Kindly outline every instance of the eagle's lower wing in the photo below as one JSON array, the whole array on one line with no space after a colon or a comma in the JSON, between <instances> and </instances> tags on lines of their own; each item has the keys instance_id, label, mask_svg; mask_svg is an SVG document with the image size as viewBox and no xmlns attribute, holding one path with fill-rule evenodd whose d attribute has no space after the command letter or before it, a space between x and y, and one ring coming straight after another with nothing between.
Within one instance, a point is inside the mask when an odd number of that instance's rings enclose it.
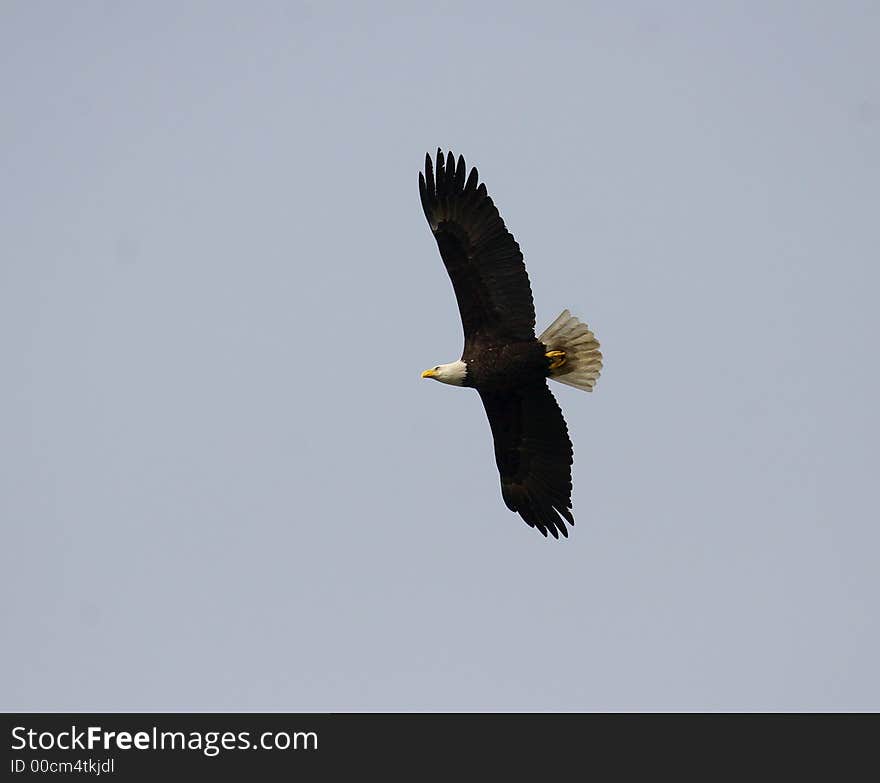
<instances>
[{"instance_id":1,"label":"eagle's lower wing","mask_svg":"<svg viewBox=\"0 0 880 783\"><path fill-rule=\"evenodd\" d=\"M464 158L459 156L457 164L451 151L445 159L438 148L435 174L430 155L426 156L425 172L419 176L421 202L454 288L459 307L466 344L481 336L497 342L527 339L534 336L535 315L531 289L520 248L506 227L484 185L478 183L478 172L474 167L467 178Z\"/></svg>"},{"instance_id":2,"label":"eagle's lower wing","mask_svg":"<svg viewBox=\"0 0 880 783\"><path fill-rule=\"evenodd\" d=\"M568 535L565 523L575 524L571 510L571 481L572 447L563 415L545 381L535 384L503 391L478 390L486 411L493 435L496 460L501 480L502 496L507 506L546 536L548 532L555 537Z\"/></svg>"}]
</instances>

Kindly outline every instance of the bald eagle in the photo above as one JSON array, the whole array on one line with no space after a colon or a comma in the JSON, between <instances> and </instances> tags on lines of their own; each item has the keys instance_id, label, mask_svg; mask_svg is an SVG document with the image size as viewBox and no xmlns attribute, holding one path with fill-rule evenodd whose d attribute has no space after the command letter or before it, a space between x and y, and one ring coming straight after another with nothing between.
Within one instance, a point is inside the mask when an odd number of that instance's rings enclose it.
<instances>
[{"instance_id":1,"label":"bald eagle","mask_svg":"<svg viewBox=\"0 0 880 783\"><path fill-rule=\"evenodd\" d=\"M464 333L464 349L460 360L426 369L421 376L452 385L476 388L490 423L503 500L508 508L544 535L568 536L567 524L574 525L571 498L572 447L564 417L547 383L548 378L591 392L603 366L598 342L589 328L566 310L537 338L535 334L535 313L529 280L520 250L474 168L467 174L463 156L445 155L438 148L435 168L429 153L419 180L421 204L455 291Z\"/></svg>"}]
</instances>

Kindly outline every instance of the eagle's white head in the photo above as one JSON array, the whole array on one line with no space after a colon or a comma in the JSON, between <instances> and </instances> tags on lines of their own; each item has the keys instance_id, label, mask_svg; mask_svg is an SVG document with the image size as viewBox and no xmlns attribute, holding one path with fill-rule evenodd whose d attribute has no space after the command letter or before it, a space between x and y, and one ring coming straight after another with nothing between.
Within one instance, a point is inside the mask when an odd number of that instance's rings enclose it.
<instances>
[{"instance_id":1,"label":"eagle's white head","mask_svg":"<svg viewBox=\"0 0 880 783\"><path fill-rule=\"evenodd\" d=\"M436 366L423 372L421 378L432 378L443 383L459 386L463 386L467 372L467 366L464 361L460 360L450 363Z\"/></svg>"}]
</instances>

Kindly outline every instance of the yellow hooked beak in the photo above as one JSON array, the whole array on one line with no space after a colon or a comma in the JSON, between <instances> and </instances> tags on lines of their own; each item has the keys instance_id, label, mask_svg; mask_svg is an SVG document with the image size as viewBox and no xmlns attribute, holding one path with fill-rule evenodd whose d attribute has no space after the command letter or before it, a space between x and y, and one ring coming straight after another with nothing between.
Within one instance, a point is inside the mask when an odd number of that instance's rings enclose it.
<instances>
[{"instance_id":1,"label":"yellow hooked beak","mask_svg":"<svg viewBox=\"0 0 880 783\"><path fill-rule=\"evenodd\" d=\"M425 371L421 374L421 378L431 378L435 377L437 373L434 369L429 369Z\"/></svg>"}]
</instances>

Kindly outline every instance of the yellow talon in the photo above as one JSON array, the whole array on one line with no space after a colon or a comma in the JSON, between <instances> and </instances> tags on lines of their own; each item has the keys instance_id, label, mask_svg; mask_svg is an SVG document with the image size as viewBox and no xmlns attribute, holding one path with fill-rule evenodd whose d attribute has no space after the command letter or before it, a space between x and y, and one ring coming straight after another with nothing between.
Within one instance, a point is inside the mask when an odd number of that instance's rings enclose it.
<instances>
[{"instance_id":1,"label":"yellow talon","mask_svg":"<svg viewBox=\"0 0 880 783\"><path fill-rule=\"evenodd\" d=\"M557 369L565 364L566 360L566 355L564 351L553 350L545 353L545 355L550 361L549 369L552 371Z\"/></svg>"}]
</instances>

